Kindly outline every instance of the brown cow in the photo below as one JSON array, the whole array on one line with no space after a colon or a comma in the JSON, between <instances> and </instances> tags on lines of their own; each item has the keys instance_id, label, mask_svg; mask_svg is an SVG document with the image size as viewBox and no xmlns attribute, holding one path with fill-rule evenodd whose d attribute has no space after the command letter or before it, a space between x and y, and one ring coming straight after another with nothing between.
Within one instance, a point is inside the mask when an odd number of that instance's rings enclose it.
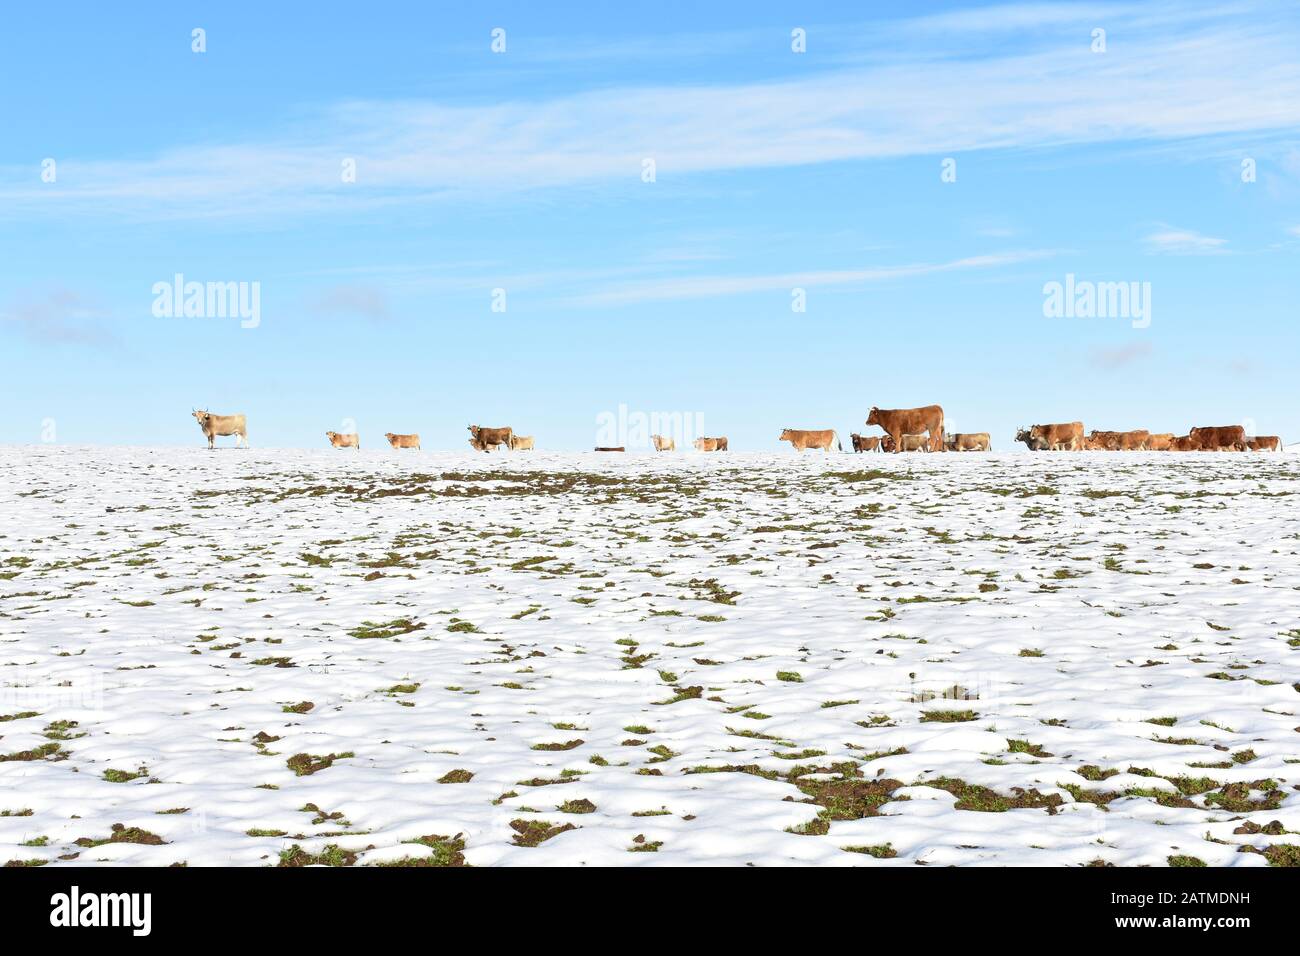
<instances>
[{"instance_id":1,"label":"brown cow","mask_svg":"<svg viewBox=\"0 0 1300 956\"><path fill-rule=\"evenodd\" d=\"M652 435L651 437L654 449L657 451L676 451L675 438L666 438L660 435Z\"/></svg>"},{"instance_id":2,"label":"brown cow","mask_svg":"<svg viewBox=\"0 0 1300 956\"><path fill-rule=\"evenodd\" d=\"M991 447L991 441L989 433L954 433L946 437L945 448L949 451L989 451Z\"/></svg>"},{"instance_id":3,"label":"brown cow","mask_svg":"<svg viewBox=\"0 0 1300 956\"><path fill-rule=\"evenodd\" d=\"M333 448L344 448L351 447L360 450L358 433L342 434L332 431L326 431L327 437Z\"/></svg>"},{"instance_id":4,"label":"brown cow","mask_svg":"<svg viewBox=\"0 0 1300 956\"><path fill-rule=\"evenodd\" d=\"M215 415L205 410L193 410L193 414L208 441L209 450L213 450L215 437L236 435L236 447L247 447L246 418L244 414L228 415Z\"/></svg>"},{"instance_id":5,"label":"brown cow","mask_svg":"<svg viewBox=\"0 0 1300 956\"><path fill-rule=\"evenodd\" d=\"M1150 435L1147 442L1147 449L1153 451L1167 451L1172 450L1172 446L1175 436L1171 433L1156 433Z\"/></svg>"},{"instance_id":6,"label":"brown cow","mask_svg":"<svg viewBox=\"0 0 1300 956\"><path fill-rule=\"evenodd\" d=\"M916 451L929 452L931 449L931 442L929 437L924 433L918 434L903 434L901 437L901 451L906 452L918 452Z\"/></svg>"},{"instance_id":7,"label":"brown cow","mask_svg":"<svg viewBox=\"0 0 1300 956\"><path fill-rule=\"evenodd\" d=\"M789 441L795 449L801 452L808 448L815 449L822 449L828 454L833 442L837 447L842 452L842 446L839 442L835 431L831 429L813 430L790 429L786 428L782 432L778 440Z\"/></svg>"},{"instance_id":8,"label":"brown cow","mask_svg":"<svg viewBox=\"0 0 1300 956\"><path fill-rule=\"evenodd\" d=\"M942 408L939 404L909 409L880 409L874 406L870 410L866 425L878 425L892 437L895 447L902 447L901 436L905 434L918 434L927 431L930 437L931 450L943 450L944 420Z\"/></svg>"},{"instance_id":9,"label":"brown cow","mask_svg":"<svg viewBox=\"0 0 1300 956\"><path fill-rule=\"evenodd\" d=\"M880 451L884 453L892 453L897 451L897 447L892 436L887 434L881 436L879 441Z\"/></svg>"},{"instance_id":10,"label":"brown cow","mask_svg":"<svg viewBox=\"0 0 1300 956\"><path fill-rule=\"evenodd\" d=\"M1190 437L1197 443L1200 450L1205 451L1226 451L1230 450L1245 451L1247 447L1244 432L1244 426L1240 425L1223 426L1193 427L1190 432Z\"/></svg>"},{"instance_id":11,"label":"brown cow","mask_svg":"<svg viewBox=\"0 0 1300 956\"><path fill-rule=\"evenodd\" d=\"M510 447L510 440L513 433L510 427L495 428L483 427L471 424L468 428L475 441L486 453L499 446Z\"/></svg>"},{"instance_id":12,"label":"brown cow","mask_svg":"<svg viewBox=\"0 0 1300 956\"><path fill-rule=\"evenodd\" d=\"M410 448L421 450L420 439L418 433L410 434L405 434L385 433L385 437L393 449Z\"/></svg>"},{"instance_id":13,"label":"brown cow","mask_svg":"<svg viewBox=\"0 0 1300 956\"><path fill-rule=\"evenodd\" d=\"M509 446L512 451L535 450L534 436L519 436L511 434Z\"/></svg>"},{"instance_id":14,"label":"brown cow","mask_svg":"<svg viewBox=\"0 0 1300 956\"><path fill-rule=\"evenodd\" d=\"M1199 451L1199 443L1189 435L1187 436L1174 436L1169 450L1179 452Z\"/></svg>"},{"instance_id":15,"label":"brown cow","mask_svg":"<svg viewBox=\"0 0 1300 956\"><path fill-rule=\"evenodd\" d=\"M864 436L857 433L851 433L851 447L855 453L880 451L881 436Z\"/></svg>"},{"instance_id":16,"label":"brown cow","mask_svg":"<svg viewBox=\"0 0 1300 956\"><path fill-rule=\"evenodd\" d=\"M1077 422L1040 425L1032 425L1029 432L1031 438L1042 439L1049 450L1084 450L1083 423Z\"/></svg>"},{"instance_id":17,"label":"brown cow","mask_svg":"<svg viewBox=\"0 0 1300 956\"><path fill-rule=\"evenodd\" d=\"M1248 440L1247 444L1250 450L1255 451L1279 451L1281 446L1280 439L1278 436L1256 436L1254 439Z\"/></svg>"},{"instance_id":18,"label":"brown cow","mask_svg":"<svg viewBox=\"0 0 1300 956\"><path fill-rule=\"evenodd\" d=\"M693 445L697 450L705 452L728 451L727 437L701 437L694 440Z\"/></svg>"}]
</instances>

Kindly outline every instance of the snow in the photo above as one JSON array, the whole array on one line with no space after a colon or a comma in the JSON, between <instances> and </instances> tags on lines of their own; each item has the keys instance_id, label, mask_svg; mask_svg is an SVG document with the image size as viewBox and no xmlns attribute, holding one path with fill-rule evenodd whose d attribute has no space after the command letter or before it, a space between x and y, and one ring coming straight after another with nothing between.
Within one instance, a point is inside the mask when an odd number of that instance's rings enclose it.
<instances>
[{"instance_id":1,"label":"snow","mask_svg":"<svg viewBox=\"0 0 1300 956\"><path fill-rule=\"evenodd\" d=\"M1186 854L1214 865L1267 866L1257 849L1300 841L1299 642L1300 468L1294 455L1133 453L945 455L440 453L433 451L0 447L0 861L87 865L274 865L292 845L314 856L331 845L356 854L355 865L437 857L418 837L459 837L470 865L1007 865L1156 864ZM805 790L854 780L896 782L872 813L824 814ZM956 794L967 784L1007 801L1036 790L1041 804L995 812L969 808ZM528 820L575 827L527 847L515 840ZM108 842L114 823L155 834L163 843ZM302 753L334 762L299 776L288 759ZM1250 784L1246 805L1220 805L1228 783ZM1282 834L1233 832L1278 820ZM472 773L468 782L441 782L452 770Z\"/></svg>"}]
</instances>

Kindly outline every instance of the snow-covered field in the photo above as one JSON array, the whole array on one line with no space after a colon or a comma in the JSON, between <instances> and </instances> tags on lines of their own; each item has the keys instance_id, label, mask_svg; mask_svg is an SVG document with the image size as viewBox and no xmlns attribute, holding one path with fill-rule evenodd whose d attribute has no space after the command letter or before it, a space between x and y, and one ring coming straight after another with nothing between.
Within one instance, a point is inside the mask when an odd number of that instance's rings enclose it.
<instances>
[{"instance_id":1,"label":"snow-covered field","mask_svg":"<svg viewBox=\"0 0 1300 956\"><path fill-rule=\"evenodd\" d=\"M0 447L0 861L128 865L424 862L490 864L1166 864L1172 857L1248 867L1295 859L1300 838L1300 513L1300 458L1281 454L607 455Z\"/></svg>"}]
</instances>

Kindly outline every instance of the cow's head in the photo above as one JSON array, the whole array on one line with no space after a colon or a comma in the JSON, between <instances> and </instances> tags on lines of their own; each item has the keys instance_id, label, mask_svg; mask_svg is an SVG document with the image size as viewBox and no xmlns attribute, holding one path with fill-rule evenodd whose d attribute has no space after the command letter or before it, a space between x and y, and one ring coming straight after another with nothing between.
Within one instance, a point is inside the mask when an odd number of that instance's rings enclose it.
<instances>
[{"instance_id":1,"label":"cow's head","mask_svg":"<svg viewBox=\"0 0 1300 956\"><path fill-rule=\"evenodd\" d=\"M1018 429L1014 440L1018 442L1028 442L1031 437L1031 433L1029 429L1022 429Z\"/></svg>"},{"instance_id":2,"label":"cow's head","mask_svg":"<svg viewBox=\"0 0 1300 956\"><path fill-rule=\"evenodd\" d=\"M792 440L791 430L787 428L782 430L782 432L778 440Z\"/></svg>"},{"instance_id":3,"label":"cow's head","mask_svg":"<svg viewBox=\"0 0 1300 956\"><path fill-rule=\"evenodd\" d=\"M340 434L333 431L327 431L326 434L331 443L336 443L337 439L341 436L338 435Z\"/></svg>"},{"instance_id":4,"label":"cow's head","mask_svg":"<svg viewBox=\"0 0 1300 956\"><path fill-rule=\"evenodd\" d=\"M392 440L396 437L394 433L385 433L385 438L391 442Z\"/></svg>"},{"instance_id":5,"label":"cow's head","mask_svg":"<svg viewBox=\"0 0 1300 956\"><path fill-rule=\"evenodd\" d=\"M467 428L469 432L477 438L481 429L480 430L480 426L474 425L468 425Z\"/></svg>"},{"instance_id":6,"label":"cow's head","mask_svg":"<svg viewBox=\"0 0 1300 956\"><path fill-rule=\"evenodd\" d=\"M876 406L872 406L865 424L871 425L874 424L880 424L878 414L879 410Z\"/></svg>"},{"instance_id":7,"label":"cow's head","mask_svg":"<svg viewBox=\"0 0 1300 956\"><path fill-rule=\"evenodd\" d=\"M194 410L193 414L196 419L202 428L206 430L210 423L211 415L207 410Z\"/></svg>"}]
</instances>

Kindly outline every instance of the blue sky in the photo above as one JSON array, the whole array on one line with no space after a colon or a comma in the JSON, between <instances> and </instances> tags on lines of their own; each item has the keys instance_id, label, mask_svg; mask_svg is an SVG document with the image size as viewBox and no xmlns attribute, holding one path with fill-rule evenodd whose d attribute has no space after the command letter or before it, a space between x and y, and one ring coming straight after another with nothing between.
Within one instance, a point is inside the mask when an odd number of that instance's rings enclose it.
<instances>
[{"instance_id":1,"label":"blue sky","mask_svg":"<svg viewBox=\"0 0 1300 956\"><path fill-rule=\"evenodd\" d=\"M1018 424L1081 419L1090 427L1185 432L1190 425L1246 422L1256 431L1300 440L1294 381L1300 349L1300 14L1291 3L1176 4L656 3L650 7L517 4L319 3L309 8L232 1L209 9L171 3L73 4L57 18L30 4L9 9L0 43L0 241L0 442L68 442L201 443L190 408L246 413L255 446L315 446L350 419L373 448L384 431L420 431L426 448L463 448L466 423L511 424L550 448L589 449L602 411L698 412L706 433L729 435L732 449L776 450L782 426L864 431L867 409L941 402L956 429L990 431L1002 449ZM260 283L260 322L154 316L152 287L180 272L187 280ZM1043 286L1069 274L1086 281L1150 283L1152 320L1045 318ZM206 30L207 52L191 51L193 28ZM806 290L806 312L791 311L792 288ZM505 29L506 52L491 51L492 29ZM806 31L806 53L791 51L793 29ZM492 311L493 289L506 289L506 312ZM342 182L343 160L356 160L356 182ZM956 160L956 182L942 181L943 160ZM55 181L42 182L43 160L54 159Z\"/></svg>"}]
</instances>

